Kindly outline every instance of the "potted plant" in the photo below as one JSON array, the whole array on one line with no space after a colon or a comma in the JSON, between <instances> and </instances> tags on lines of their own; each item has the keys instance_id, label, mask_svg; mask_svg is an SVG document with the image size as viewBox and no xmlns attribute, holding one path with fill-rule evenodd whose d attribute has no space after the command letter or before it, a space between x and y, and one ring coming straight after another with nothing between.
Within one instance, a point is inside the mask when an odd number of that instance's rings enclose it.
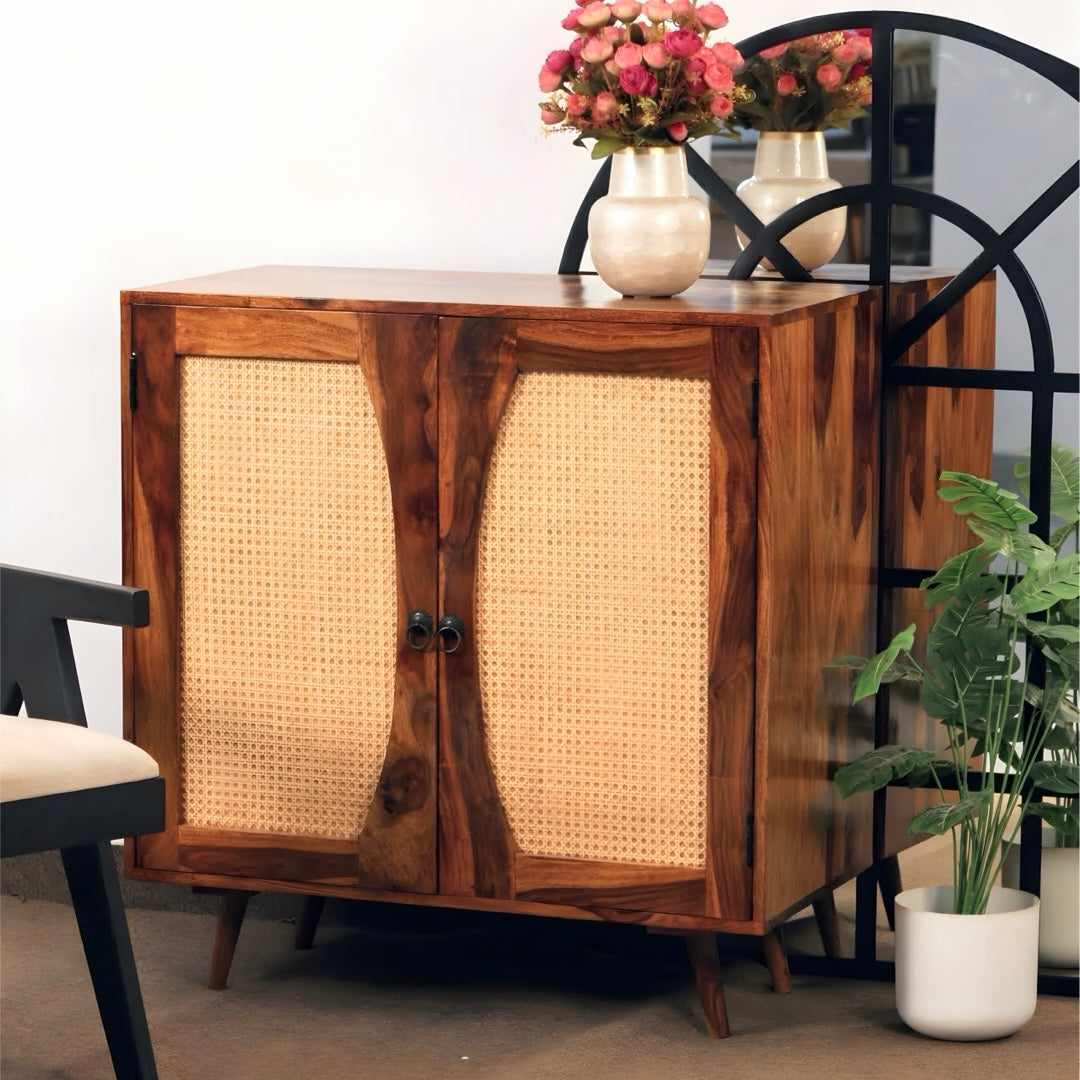
<instances>
[{"instance_id":1,"label":"potted plant","mask_svg":"<svg viewBox=\"0 0 1080 1080\"><path fill-rule=\"evenodd\" d=\"M1046 738L1046 755L1059 766L1042 784L1052 794L1030 809L1044 820L1040 884L1039 962L1043 966L1077 968L1080 964L1080 765L1074 677L1072 696ZM1050 512L1058 523L1048 542L1059 555L1070 542L1074 551L1080 547L1080 459L1075 450L1062 444L1053 444L1051 457ZM1072 634L1058 650L1060 662L1077 662L1076 638L1080 617L1080 604L1076 599L1060 601L1047 611L1047 621ZM1002 883L1015 887L1019 881L1019 854L1015 849L1008 854L1002 874ZM1031 462L1023 459L1014 467L1022 492L1027 493Z\"/></svg>"},{"instance_id":2,"label":"potted plant","mask_svg":"<svg viewBox=\"0 0 1080 1080\"><path fill-rule=\"evenodd\" d=\"M896 899L896 987L898 1012L911 1028L938 1038L992 1039L1018 1031L1034 1012L1037 985L1038 897L993 885L1023 816L1039 804L1035 790L1069 782L1067 764L1044 758L1053 733L1075 723L1077 629L1054 615L1080 598L1080 565L1077 554L1064 555L1025 528L1036 518L1017 495L967 473L943 472L938 494L965 518L980 542L948 560L922 584L928 606L938 608L919 660L914 654L914 623L898 634L875 658L841 657L832 665L857 669L853 700L875 694L883 682L901 680L919 683L922 708L945 727L947 758L922 748L883 745L836 771L835 781L843 797L906 780L912 786L936 785L940 799L913 816L908 834L953 834L953 884L904 891ZM1010 781L995 795L995 781L1002 769Z\"/></svg>"}]
</instances>

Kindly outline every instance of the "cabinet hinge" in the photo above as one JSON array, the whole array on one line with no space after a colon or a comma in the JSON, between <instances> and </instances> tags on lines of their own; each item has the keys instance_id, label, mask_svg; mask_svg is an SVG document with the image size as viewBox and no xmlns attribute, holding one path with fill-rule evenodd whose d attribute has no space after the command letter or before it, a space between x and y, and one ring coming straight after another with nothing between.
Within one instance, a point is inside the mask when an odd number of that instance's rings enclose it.
<instances>
[{"instance_id":1,"label":"cabinet hinge","mask_svg":"<svg viewBox=\"0 0 1080 1080\"><path fill-rule=\"evenodd\" d=\"M745 837L746 865L751 868L754 864L754 816L752 812L747 814L746 820Z\"/></svg>"},{"instance_id":2,"label":"cabinet hinge","mask_svg":"<svg viewBox=\"0 0 1080 1080\"><path fill-rule=\"evenodd\" d=\"M131 412L135 411L137 407L137 383L138 357L136 352L132 351L129 356L128 365L128 405Z\"/></svg>"},{"instance_id":3,"label":"cabinet hinge","mask_svg":"<svg viewBox=\"0 0 1080 1080\"><path fill-rule=\"evenodd\" d=\"M750 381L750 429L752 438L758 438L759 424L759 382L757 378Z\"/></svg>"}]
</instances>

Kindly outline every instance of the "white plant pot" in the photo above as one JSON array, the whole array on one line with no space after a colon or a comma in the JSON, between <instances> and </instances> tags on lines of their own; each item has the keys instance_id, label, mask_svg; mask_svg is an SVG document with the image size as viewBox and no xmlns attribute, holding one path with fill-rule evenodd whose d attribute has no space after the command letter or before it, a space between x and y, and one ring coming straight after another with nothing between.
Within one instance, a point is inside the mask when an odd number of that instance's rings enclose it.
<instances>
[{"instance_id":1,"label":"white plant pot","mask_svg":"<svg viewBox=\"0 0 1080 1080\"><path fill-rule=\"evenodd\" d=\"M824 136L820 131L808 132L763 132L759 134L753 176L738 185L736 193L762 223L767 224L783 212L814 195L839 188L841 183L829 177ZM830 262L840 248L846 231L847 210L841 206L818 215L788 233L780 241L806 269L811 270ZM736 237L742 249L749 243L746 235L736 228ZM762 260L766 268L774 269L769 260Z\"/></svg>"},{"instance_id":2,"label":"white plant pot","mask_svg":"<svg viewBox=\"0 0 1080 1080\"><path fill-rule=\"evenodd\" d=\"M1034 1013L1037 999L1039 899L1031 894L1013 889L993 888L985 915L952 915L953 886L930 886L901 892L895 900L896 1000L898 1012L906 1024L922 1034L943 1040L973 1041L1003 1038L1021 1029Z\"/></svg>"},{"instance_id":3,"label":"white plant pot","mask_svg":"<svg viewBox=\"0 0 1080 1080\"><path fill-rule=\"evenodd\" d=\"M685 290L698 279L707 261L710 244L710 219L704 203L691 194L684 147L675 145L666 147L625 148L613 153L608 194L596 201L589 212L588 227L590 256L597 273L607 285L626 296L669 297Z\"/></svg>"},{"instance_id":4,"label":"white plant pot","mask_svg":"<svg viewBox=\"0 0 1080 1080\"><path fill-rule=\"evenodd\" d=\"M1059 848L1054 846L1054 832L1052 828L1043 828L1042 836L1040 887L1039 962L1042 966L1074 969L1080 967L1080 848L1070 847ZM1004 886L1016 889L1019 885L1019 846L1014 844L1007 854L1002 868L1001 881Z\"/></svg>"}]
</instances>

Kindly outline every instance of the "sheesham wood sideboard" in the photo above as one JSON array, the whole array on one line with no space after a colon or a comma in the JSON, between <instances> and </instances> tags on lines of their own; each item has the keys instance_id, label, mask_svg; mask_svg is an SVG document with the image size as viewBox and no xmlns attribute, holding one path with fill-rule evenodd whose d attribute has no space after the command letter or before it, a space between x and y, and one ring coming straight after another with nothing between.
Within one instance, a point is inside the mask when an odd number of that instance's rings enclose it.
<instances>
[{"instance_id":1,"label":"sheesham wood sideboard","mask_svg":"<svg viewBox=\"0 0 1080 1080\"><path fill-rule=\"evenodd\" d=\"M704 280L674 300L620 299L596 278L262 266L122 294L124 580L150 590L151 625L125 634L125 734L159 761L168 789L167 830L127 843L129 874L223 891L212 983L223 986L247 896L261 890L639 923L684 933L711 1033L727 1032L714 932L764 935L873 861L871 798L837 799L831 773L873 744L872 712L850 706L847 673L824 668L832 656L874 651L880 389L880 291L853 284ZM926 440L912 432L908 446L923 470Z\"/></svg>"}]
</instances>

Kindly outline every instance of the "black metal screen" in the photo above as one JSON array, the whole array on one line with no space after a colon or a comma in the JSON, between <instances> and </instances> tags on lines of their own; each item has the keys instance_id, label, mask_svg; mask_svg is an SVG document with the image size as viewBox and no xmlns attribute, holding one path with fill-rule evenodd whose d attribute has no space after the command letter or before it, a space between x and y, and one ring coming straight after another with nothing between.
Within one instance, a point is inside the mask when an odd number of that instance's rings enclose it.
<instances>
[{"instance_id":1,"label":"black metal screen","mask_svg":"<svg viewBox=\"0 0 1080 1080\"><path fill-rule=\"evenodd\" d=\"M783 237L810 218L833 208L866 205L869 218L869 257L865 280L888 291L893 283L893 208L907 207L944 220L973 239L981 250L938 292L904 322L894 326L888 302L882 304L883 404L902 386L990 389L1030 395L1030 505L1037 518L1032 530L1045 540L1050 534L1050 472L1055 398L1080 392L1080 374L1056 369L1054 334L1037 287L1017 251L1018 246L1079 190L1080 160L1041 181L1042 191L1000 231L954 199L895 182L896 125L894 118L894 48L898 32L912 31L952 38L993 51L1046 80L1074 100L1080 100L1080 72L1074 64L974 24L921 13L863 10L817 16L775 27L737 43L744 57L791 39L857 26L871 28L873 48L871 71L874 98L870 116L870 180L813 196L763 225L705 159L688 147L689 174L749 241L728 272L730 279L747 279L766 257L788 281L810 281L813 276L783 247ZM899 358L992 270L1002 273L1016 292L1032 347L1032 370L917 366L898 363ZM803 970L891 979L893 966L875 961L876 890L874 869L860 876L857 888L856 960L829 959L800 965ZM916 588L931 569L888 564L884 542L888 527L885 483L882 479L879 597L879 648L893 636L885 621L891 589ZM585 249L589 208L607 191L611 159L602 164L578 211L565 244L559 273L578 273ZM1040 832L1039 819L1027 818L1021 833L1021 887L1038 892ZM1076 977L1052 976L1039 979L1042 991L1077 994ZM880 856L886 791L880 791L875 800L875 856ZM876 737L879 745L887 739L888 699L879 696ZM883 407L880 462L885 470L890 437ZM1063 237L1063 250L1075 252L1079 237Z\"/></svg>"}]
</instances>

